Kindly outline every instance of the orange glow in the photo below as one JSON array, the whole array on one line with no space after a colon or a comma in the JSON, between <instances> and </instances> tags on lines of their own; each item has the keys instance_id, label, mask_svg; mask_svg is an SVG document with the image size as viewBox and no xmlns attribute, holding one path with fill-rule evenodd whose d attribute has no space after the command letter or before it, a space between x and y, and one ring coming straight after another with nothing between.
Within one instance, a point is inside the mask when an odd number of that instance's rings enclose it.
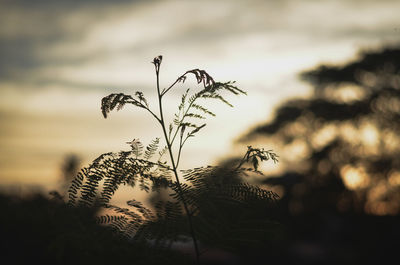
<instances>
[{"instance_id":1,"label":"orange glow","mask_svg":"<svg viewBox=\"0 0 400 265\"><path fill-rule=\"evenodd\" d=\"M333 140L336 137L337 133L336 125L334 124L330 124L323 127L312 135L312 144L315 149L318 149L323 147Z\"/></svg>"},{"instance_id":2,"label":"orange glow","mask_svg":"<svg viewBox=\"0 0 400 265\"><path fill-rule=\"evenodd\" d=\"M382 199L388 191L388 187L386 181L383 180L376 184L371 187L368 191L367 197L368 201L377 201Z\"/></svg>"},{"instance_id":3,"label":"orange glow","mask_svg":"<svg viewBox=\"0 0 400 265\"><path fill-rule=\"evenodd\" d=\"M398 171L392 171L389 175L388 181L390 185L394 187L399 186L400 186L400 172Z\"/></svg>"},{"instance_id":4,"label":"orange glow","mask_svg":"<svg viewBox=\"0 0 400 265\"><path fill-rule=\"evenodd\" d=\"M306 158L310 153L310 149L306 142L300 139L296 139L290 144L285 146L283 151L284 153L284 157L289 161L295 161Z\"/></svg>"},{"instance_id":5,"label":"orange glow","mask_svg":"<svg viewBox=\"0 0 400 265\"><path fill-rule=\"evenodd\" d=\"M377 215L382 215L380 216L387 215L394 215L398 212L399 208L399 203L395 202L387 202L380 201L376 202L370 202L366 203L365 207L365 211L370 214Z\"/></svg>"},{"instance_id":6,"label":"orange glow","mask_svg":"<svg viewBox=\"0 0 400 265\"><path fill-rule=\"evenodd\" d=\"M353 190L365 188L369 186L370 182L370 178L363 167L354 167L350 165L345 165L347 166L342 167L340 171L341 177L345 185L348 189Z\"/></svg>"},{"instance_id":7,"label":"orange glow","mask_svg":"<svg viewBox=\"0 0 400 265\"><path fill-rule=\"evenodd\" d=\"M365 123L361 128L361 136L360 134L363 143L367 146L370 147L375 147L379 142L379 133L376 127L370 123Z\"/></svg>"},{"instance_id":8,"label":"orange glow","mask_svg":"<svg viewBox=\"0 0 400 265\"><path fill-rule=\"evenodd\" d=\"M340 125L339 129L341 137L347 141L348 142L352 143L356 143L359 141L358 132L358 131L353 124L349 122L345 122Z\"/></svg>"},{"instance_id":9,"label":"orange glow","mask_svg":"<svg viewBox=\"0 0 400 265\"><path fill-rule=\"evenodd\" d=\"M395 152L399 148L400 144L400 138L397 132L395 132L391 130L386 130L382 132L382 136L381 138L383 142L384 146L384 151L388 152L389 153Z\"/></svg>"},{"instance_id":10,"label":"orange glow","mask_svg":"<svg viewBox=\"0 0 400 265\"><path fill-rule=\"evenodd\" d=\"M359 86L352 84L343 84L339 86L339 87L335 85L334 86L330 86L325 89L325 97L330 98L328 99L344 103L350 103L354 101L362 99L365 95L365 91Z\"/></svg>"}]
</instances>

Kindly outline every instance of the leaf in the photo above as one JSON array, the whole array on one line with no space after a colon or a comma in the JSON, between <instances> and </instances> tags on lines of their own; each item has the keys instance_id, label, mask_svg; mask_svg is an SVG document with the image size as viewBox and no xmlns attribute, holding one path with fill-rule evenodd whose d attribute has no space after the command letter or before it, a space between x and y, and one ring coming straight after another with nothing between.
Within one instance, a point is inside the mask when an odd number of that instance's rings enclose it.
<instances>
[{"instance_id":1,"label":"leaf","mask_svg":"<svg viewBox=\"0 0 400 265\"><path fill-rule=\"evenodd\" d=\"M194 113L188 113L184 116L187 117L192 118L205 119L205 117L201 115Z\"/></svg>"},{"instance_id":2,"label":"leaf","mask_svg":"<svg viewBox=\"0 0 400 265\"><path fill-rule=\"evenodd\" d=\"M135 95L138 97L139 101L144 103L146 107L150 107L148 105L148 103L142 92L138 91L134 93L136 94Z\"/></svg>"},{"instance_id":3,"label":"leaf","mask_svg":"<svg viewBox=\"0 0 400 265\"><path fill-rule=\"evenodd\" d=\"M208 114L212 116L216 116L215 114L204 107L200 105L196 104L192 104L192 107L205 113L206 114Z\"/></svg>"},{"instance_id":4,"label":"leaf","mask_svg":"<svg viewBox=\"0 0 400 265\"><path fill-rule=\"evenodd\" d=\"M184 109L185 108L185 104L188 93L190 89L187 89L185 93L182 95L181 102L178 107L178 108L180 111Z\"/></svg>"},{"instance_id":5,"label":"leaf","mask_svg":"<svg viewBox=\"0 0 400 265\"><path fill-rule=\"evenodd\" d=\"M146 147L144 158L145 160L149 160L156 152L157 151L160 139L160 138L157 137L156 139L152 140L150 144Z\"/></svg>"},{"instance_id":6,"label":"leaf","mask_svg":"<svg viewBox=\"0 0 400 265\"><path fill-rule=\"evenodd\" d=\"M168 147L166 146L165 145L163 149L159 151L159 157L158 162L162 161L161 160L161 159L168 150Z\"/></svg>"},{"instance_id":7,"label":"leaf","mask_svg":"<svg viewBox=\"0 0 400 265\"><path fill-rule=\"evenodd\" d=\"M253 156L252 161L253 166L256 171L258 170L259 162L257 158L257 156Z\"/></svg>"},{"instance_id":8,"label":"leaf","mask_svg":"<svg viewBox=\"0 0 400 265\"><path fill-rule=\"evenodd\" d=\"M181 138L183 138L184 133L186 128L186 124L184 124L181 126L180 137Z\"/></svg>"},{"instance_id":9,"label":"leaf","mask_svg":"<svg viewBox=\"0 0 400 265\"><path fill-rule=\"evenodd\" d=\"M115 94L110 94L110 95L103 98L101 102L101 108L104 118L107 118L107 114L116 108L117 110L121 110L125 104L132 104L136 106L141 108L145 108L145 106L139 101L133 98L132 96L123 94L124 93L117 93L119 94L113 93Z\"/></svg>"},{"instance_id":10,"label":"leaf","mask_svg":"<svg viewBox=\"0 0 400 265\"><path fill-rule=\"evenodd\" d=\"M134 139L130 142L125 142L130 145L132 149L132 152L135 154L136 158L140 157L142 155L143 149L144 148L142 143L138 140L140 139Z\"/></svg>"},{"instance_id":11,"label":"leaf","mask_svg":"<svg viewBox=\"0 0 400 265\"><path fill-rule=\"evenodd\" d=\"M198 127L197 127L188 134L188 137L190 137L194 136L195 132L196 133L206 126L206 124L204 124L202 125Z\"/></svg>"}]
</instances>

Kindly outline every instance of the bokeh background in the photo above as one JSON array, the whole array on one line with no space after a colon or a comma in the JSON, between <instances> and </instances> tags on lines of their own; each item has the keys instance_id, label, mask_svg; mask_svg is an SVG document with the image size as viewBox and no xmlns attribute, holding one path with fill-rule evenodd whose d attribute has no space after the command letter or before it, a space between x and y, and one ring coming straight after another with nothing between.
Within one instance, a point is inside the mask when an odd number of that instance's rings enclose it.
<instances>
[{"instance_id":1,"label":"bokeh background","mask_svg":"<svg viewBox=\"0 0 400 265\"><path fill-rule=\"evenodd\" d=\"M100 110L101 98L113 92L131 93L140 90L155 103L155 77L152 59L160 54L164 56L161 72L161 86L167 86L188 69L203 68L218 81L236 80L239 87L247 91L249 96L229 99L236 107L209 106L218 116L209 120L208 125L196 139L187 145L182 163L184 169L222 161L227 156L234 157L246 150L246 143L235 144L236 140L272 117L273 110L279 103L294 97L306 99L313 94L312 85L299 79L299 73L322 64L342 64L356 58L359 50L371 50L400 43L399 0L378 1L368 0L336 1L332 0L310 1L291 0L273 1L248 0L244 1L138 1L120 0L114 1L0 0L0 185L2 189L15 190L38 188L49 190L60 188L66 157L75 154L83 166L102 153L130 149L126 142L139 137L145 144L161 133L149 115L132 108L126 108L104 120ZM167 101L167 108L174 110L181 91L188 87L185 83ZM265 168L270 174L282 171L283 163ZM272 147L262 143L267 150Z\"/></svg>"}]
</instances>

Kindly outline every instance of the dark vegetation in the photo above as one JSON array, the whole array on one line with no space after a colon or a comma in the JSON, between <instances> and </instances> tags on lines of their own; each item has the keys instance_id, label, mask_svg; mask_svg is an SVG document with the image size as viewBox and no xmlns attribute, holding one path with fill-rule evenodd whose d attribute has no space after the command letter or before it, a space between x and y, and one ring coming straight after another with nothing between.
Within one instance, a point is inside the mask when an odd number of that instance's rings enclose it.
<instances>
[{"instance_id":1,"label":"dark vegetation","mask_svg":"<svg viewBox=\"0 0 400 265\"><path fill-rule=\"evenodd\" d=\"M145 147L137 138L130 142L130 150L100 155L91 165L82 169L72 182L67 205L58 193L53 193L52 200L38 195L24 199L8 196L0 196L2 215L0 223L2 256L7 264L25 264L34 262L40 264L192 264L196 262L203 264L380 264L396 259L397 242L400 237L399 219L400 207L399 119L400 115L400 49L392 48L380 51L361 54L359 60L341 67L325 66L303 73L302 77L314 85L314 95L309 99L294 99L278 107L274 120L256 128L243 139L246 143L256 139L268 145L270 141L278 146L284 170L280 175L264 177L260 182L252 185L243 181L243 176L259 174L259 162L277 158L273 152L249 146L244 157L221 164L189 170L177 170L183 145L206 125L197 123L213 113L199 99L215 99L229 104L220 92L245 93L230 82L217 83L204 71L196 69L187 72L168 88L160 89L158 75L162 57L157 57L153 62L156 68L160 112L156 114L150 108L142 93L136 92L135 96L113 94L103 99L102 105L103 115L129 104L148 110L162 127L166 147L158 148L162 141L158 138ZM183 95L174 121L169 124L163 119L161 98L175 85L184 81L189 74L193 74L202 88L189 96L189 89ZM125 205L111 205L110 200L121 185L133 186L151 193L151 208L133 198ZM290 158L290 147L300 143L304 152ZM267 186L282 191L280 198L273 192L260 188ZM68 176L75 166L66 164L64 171ZM164 153L170 156L164 160Z\"/></svg>"},{"instance_id":2,"label":"dark vegetation","mask_svg":"<svg viewBox=\"0 0 400 265\"><path fill-rule=\"evenodd\" d=\"M344 262L378 263L395 257L395 247L400 234L399 224L400 204L400 139L399 135L400 115L400 48L389 48L381 51L360 53L359 59L342 66L321 66L313 70L305 72L300 76L314 86L314 95L308 99L293 99L284 103L278 107L272 120L252 130L243 140L247 142L254 138L266 143L273 142L277 151L282 155L281 163L285 165L282 173L262 180L259 184L277 188L282 191L279 206L288 228L292 247L300 251L306 260L335 264ZM296 157L290 157L291 147L302 147L302 152Z\"/></svg>"},{"instance_id":3,"label":"dark vegetation","mask_svg":"<svg viewBox=\"0 0 400 265\"><path fill-rule=\"evenodd\" d=\"M62 201L56 198L50 199L42 195L35 194L23 199L15 196L0 196L1 217L0 221L1 245L1 264L108 264L189 264L190 260L178 252L156 247L149 248L143 245L128 241L116 235L111 229L97 224L96 217L99 212L97 208L79 207L69 207Z\"/></svg>"}]
</instances>

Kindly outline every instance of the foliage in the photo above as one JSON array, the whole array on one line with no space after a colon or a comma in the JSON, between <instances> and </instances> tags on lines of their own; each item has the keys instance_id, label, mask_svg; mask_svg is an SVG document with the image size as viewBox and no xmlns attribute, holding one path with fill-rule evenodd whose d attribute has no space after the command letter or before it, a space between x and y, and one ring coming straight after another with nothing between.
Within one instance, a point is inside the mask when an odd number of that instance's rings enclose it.
<instances>
[{"instance_id":1,"label":"foliage","mask_svg":"<svg viewBox=\"0 0 400 265\"><path fill-rule=\"evenodd\" d=\"M335 212L384 215L395 215L400 213L400 159L400 139L398 134L400 121L400 48L388 48L381 51L363 52L357 60L342 66L328 66L324 65L303 73L302 78L314 86L314 95L309 99L293 99L281 105L277 110L273 120L256 128L243 140L248 142L257 137L261 137L266 142L270 141L277 145L273 148L280 149L286 159L282 163L286 165L285 173L263 180L267 184L284 188L284 195L281 201L290 215L319 213L323 209ZM298 157L290 156L291 147L301 147L303 151Z\"/></svg>"},{"instance_id":2,"label":"foliage","mask_svg":"<svg viewBox=\"0 0 400 265\"><path fill-rule=\"evenodd\" d=\"M223 93L238 95L247 93L235 86L235 82L216 82L206 71L198 69L189 70L177 78L175 82L167 88L161 89L159 81L159 72L163 56L157 56L153 61L156 73L158 104L158 114L152 109L142 92L136 92L134 96L118 93L102 98L101 109L105 119L112 110L120 110L127 105L132 105L146 110L161 126L166 146L160 148L160 138L156 138L146 148L137 138L128 143L132 150L102 154L87 167L83 168L72 182L69 192L69 205L102 207L107 213L97 219L100 224L106 224L120 234L136 242L150 243L156 246L169 248L177 241L192 239L198 264L200 255L206 247L199 248L199 241L209 247L216 247L231 250L246 246L251 242L255 244L273 237L278 230L278 224L273 221L272 215L277 197L275 193L260 188L241 181L239 177L253 171L259 174L258 167L260 161L272 160L277 163L277 155L271 151L267 151L249 146L245 156L238 164L227 167L204 167L180 171L178 169L183 148L189 138L193 138L206 124L202 122L208 116L216 116L204 104L204 100L216 100L232 107ZM134 199L127 202L129 208L109 204L111 198L121 185L136 186L147 192L169 192L169 199L156 201L153 209L149 209ZM182 95L180 104L172 122L168 122L164 119L162 99L177 83L184 83L188 75L194 75L201 89L194 93L188 88ZM243 167L250 162L252 167ZM169 155L168 159L163 158L165 154Z\"/></svg>"},{"instance_id":3,"label":"foliage","mask_svg":"<svg viewBox=\"0 0 400 265\"><path fill-rule=\"evenodd\" d=\"M80 265L89 264L125 264L133 262L137 264L188 264L191 260L176 251L154 247L149 248L140 244L123 240L106 227L102 227L95 221L100 209L95 207L90 208L84 207L67 207L63 201L55 198L49 199L42 195L34 194L23 197L0 195L0 206L2 210L2 215L0 219L0 230L2 237L0 241L0 251L3 264L76 264Z\"/></svg>"}]
</instances>

